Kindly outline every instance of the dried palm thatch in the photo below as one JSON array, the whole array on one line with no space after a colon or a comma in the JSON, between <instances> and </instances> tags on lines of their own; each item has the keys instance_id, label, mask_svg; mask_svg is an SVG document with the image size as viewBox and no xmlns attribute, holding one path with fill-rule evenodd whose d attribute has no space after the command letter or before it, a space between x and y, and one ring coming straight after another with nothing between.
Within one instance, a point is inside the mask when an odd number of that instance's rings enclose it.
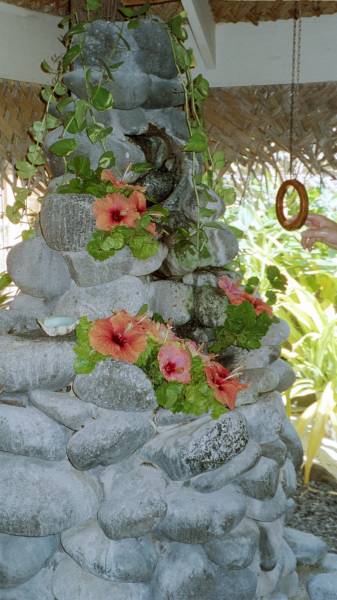
<instances>
[{"instance_id":1,"label":"dried palm thatch","mask_svg":"<svg viewBox=\"0 0 337 600\"><path fill-rule=\"evenodd\" d=\"M212 89L206 105L205 116L212 144L225 150L226 169L230 170L233 163L246 172L253 171L260 165L279 171L277 156L282 151L289 152L290 85L265 86L239 87L222 89L218 88ZM300 85L296 109L294 129L294 155L311 173L336 177L337 173L337 82Z\"/></svg>"},{"instance_id":2,"label":"dried palm thatch","mask_svg":"<svg viewBox=\"0 0 337 600\"><path fill-rule=\"evenodd\" d=\"M290 1L288 0L260 0L256 1L236 0L210 0L211 8L216 22L237 22L248 21L257 25L260 21L275 21L281 19L288 19L294 17L295 7L300 4L302 16L308 17L315 16L319 16L323 14L332 14L337 12L337 2L328 0L321 1L309 0L311 1L301 0Z\"/></svg>"}]
</instances>

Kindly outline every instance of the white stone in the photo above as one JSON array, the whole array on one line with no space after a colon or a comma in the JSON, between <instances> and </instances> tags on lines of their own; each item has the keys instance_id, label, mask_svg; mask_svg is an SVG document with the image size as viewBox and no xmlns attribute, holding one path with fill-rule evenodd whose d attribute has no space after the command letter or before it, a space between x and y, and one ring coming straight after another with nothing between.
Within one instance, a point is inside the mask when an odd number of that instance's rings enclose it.
<instances>
[{"instance_id":1,"label":"white stone","mask_svg":"<svg viewBox=\"0 0 337 600\"><path fill-rule=\"evenodd\" d=\"M193 307L193 287L178 282L161 280L155 281L149 284L149 307L152 312L160 314L165 321L171 320L177 326L182 325L189 321L192 317Z\"/></svg>"},{"instance_id":2,"label":"white stone","mask_svg":"<svg viewBox=\"0 0 337 600\"><path fill-rule=\"evenodd\" d=\"M98 409L96 405L88 402L83 402L71 393L54 392L46 390L32 390L29 395L30 400L34 406L59 423L72 430L77 431L81 429L86 423L98 415Z\"/></svg>"},{"instance_id":3,"label":"white stone","mask_svg":"<svg viewBox=\"0 0 337 600\"><path fill-rule=\"evenodd\" d=\"M58 544L58 538L54 536L39 537L35 538L31 537L24 537L4 534L0 534L0 598L2 593L2 588L21 584L36 575L46 562L54 553Z\"/></svg>"}]
</instances>

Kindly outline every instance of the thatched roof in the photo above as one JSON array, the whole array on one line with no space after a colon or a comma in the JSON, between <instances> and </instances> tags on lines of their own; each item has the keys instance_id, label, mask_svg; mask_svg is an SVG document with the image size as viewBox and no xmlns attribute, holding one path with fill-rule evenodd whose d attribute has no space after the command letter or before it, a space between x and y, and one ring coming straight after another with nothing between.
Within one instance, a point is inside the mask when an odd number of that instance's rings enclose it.
<instances>
[{"instance_id":1,"label":"thatched roof","mask_svg":"<svg viewBox=\"0 0 337 600\"><path fill-rule=\"evenodd\" d=\"M256 24L261 21L276 21L276 20L293 18L296 5L300 4L302 16L306 17L319 16L325 14L332 14L337 12L337 2L326 0L322 1L290 0L261 0L257 1L235 0L210 0L211 7L216 22L238 22L247 21Z\"/></svg>"}]
</instances>

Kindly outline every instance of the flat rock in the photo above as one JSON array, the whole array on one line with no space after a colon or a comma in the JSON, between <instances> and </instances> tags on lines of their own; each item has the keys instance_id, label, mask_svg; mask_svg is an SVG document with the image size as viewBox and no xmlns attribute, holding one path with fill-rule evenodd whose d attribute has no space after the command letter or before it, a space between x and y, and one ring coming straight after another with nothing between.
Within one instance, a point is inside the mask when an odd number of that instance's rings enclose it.
<instances>
[{"instance_id":1,"label":"flat rock","mask_svg":"<svg viewBox=\"0 0 337 600\"><path fill-rule=\"evenodd\" d=\"M114 410L139 412L153 409L157 407L157 403L154 391L151 383L142 370L133 365L118 361L108 360L98 364L93 372L87 375L76 375L74 382L74 392L80 399L86 402L90 402L100 407Z\"/></svg>"},{"instance_id":2,"label":"flat rock","mask_svg":"<svg viewBox=\"0 0 337 600\"><path fill-rule=\"evenodd\" d=\"M290 547L293 551L299 564L314 566L321 563L327 553L327 545L322 539L310 533L304 532L289 527L285 527L285 538Z\"/></svg>"},{"instance_id":3,"label":"flat rock","mask_svg":"<svg viewBox=\"0 0 337 600\"><path fill-rule=\"evenodd\" d=\"M149 284L149 307L152 312L160 314L165 321L171 320L177 326L185 324L192 318L193 306L193 287L179 282L162 280L153 282Z\"/></svg>"},{"instance_id":4,"label":"flat rock","mask_svg":"<svg viewBox=\"0 0 337 600\"><path fill-rule=\"evenodd\" d=\"M248 471L247 471L237 479L239 485L248 496L261 500L273 497L275 494L277 489L279 478L279 467L276 461L266 457L262 457L255 466Z\"/></svg>"},{"instance_id":5,"label":"flat rock","mask_svg":"<svg viewBox=\"0 0 337 600\"><path fill-rule=\"evenodd\" d=\"M154 424L145 416L140 413L131 413L112 411L104 416L99 417L94 421L87 424L84 428L73 435L68 444L67 451L69 459L76 468L81 470L92 468L99 465L108 465L119 461L129 456L155 435L155 431Z\"/></svg>"},{"instance_id":6,"label":"flat rock","mask_svg":"<svg viewBox=\"0 0 337 600\"><path fill-rule=\"evenodd\" d=\"M204 544L204 549L209 559L222 568L227 569L243 569L250 565L252 562L258 546L259 536L259 531L254 522L244 518L238 525L223 538L210 541Z\"/></svg>"},{"instance_id":7,"label":"flat rock","mask_svg":"<svg viewBox=\"0 0 337 600\"><path fill-rule=\"evenodd\" d=\"M290 457L293 462L296 469L298 469L302 466L303 460L303 449L301 441L295 429L289 420L285 419L283 422L282 427L280 433L280 437L287 447L289 457Z\"/></svg>"},{"instance_id":8,"label":"flat rock","mask_svg":"<svg viewBox=\"0 0 337 600\"><path fill-rule=\"evenodd\" d=\"M247 516L257 521L262 521L271 522L283 515L286 509L286 497L280 484L273 498L264 500L259 500L248 497L247 500Z\"/></svg>"},{"instance_id":9,"label":"flat rock","mask_svg":"<svg viewBox=\"0 0 337 600\"><path fill-rule=\"evenodd\" d=\"M155 535L162 539L167 539L183 543L194 544L203 544L215 538L223 537L243 519L246 509L245 498L240 489L233 486L227 486L219 491L205 494L201 494L192 489L182 487L167 494L166 499L168 506L166 516L155 529Z\"/></svg>"},{"instance_id":10,"label":"flat rock","mask_svg":"<svg viewBox=\"0 0 337 600\"><path fill-rule=\"evenodd\" d=\"M262 455L268 458L271 458L277 462L279 466L283 466L286 459L287 453L287 448L280 438L275 438L275 439L261 443L261 447Z\"/></svg>"},{"instance_id":11,"label":"flat rock","mask_svg":"<svg viewBox=\"0 0 337 600\"><path fill-rule=\"evenodd\" d=\"M104 488L104 501L98 513L99 523L106 535L111 539L119 539L142 536L151 531L165 516L167 509L167 504L165 500L166 490L166 483L160 470L152 465L142 462L140 458L132 457L131 459L109 467L102 472L101 478Z\"/></svg>"},{"instance_id":12,"label":"flat rock","mask_svg":"<svg viewBox=\"0 0 337 600\"><path fill-rule=\"evenodd\" d=\"M284 491L287 496L290 497L295 495L297 486L297 480L296 471L293 462L288 458L287 458L283 467L281 471L281 479Z\"/></svg>"},{"instance_id":13,"label":"flat rock","mask_svg":"<svg viewBox=\"0 0 337 600\"><path fill-rule=\"evenodd\" d=\"M223 325L226 319L227 314L228 300L221 290L207 285L208 286L199 287L195 292L195 315L199 324L204 327L214 327Z\"/></svg>"},{"instance_id":14,"label":"flat rock","mask_svg":"<svg viewBox=\"0 0 337 600\"><path fill-rule=\"evenodd\" d=\"M7 255L7 270L14 282L23 292L32 296L49 299L57 297L61 295L69 288L71 280L67 266L62 256L48 247L42 237L38 236L29 240L23 241L12 248Z\"/></svg>"},{"instance_id":15,"label":"flat rock","mask_svg":"<svg viewBox=\"0 0 337 600\"><path fill-rule=\"evenodd\" d=\"M256 591L256 575L248 569L243 569L239 571L223 571L209 561L202 547L176 543L171 545L166 554L158 564L152 585L153 599L174 600L223 600L254 600Z\"/></svg>"},{"instance_id":16,"label":"flat rock","mask_svg":"<svg viewBox=\"0 0 337 600\"><path fill-rule=\"evenodd\" d=\"M37 574L23 584L10 588L4 588L0 589L0 596L1 600L55 600L55 597L52 591L52 581L55 569L64 556L61 552L56 552L48 562L46 566L41 569Z\"/></svg>"},{"instance_id":17,"label":"flat rock","mask_svg":"<svg viewBox=\"0 0 337 600\"><path fill-rule=\"evenodd\" d=\"M248 350L241 348L231 346L224 352L222 357L226 364L226 366L232 370L236 368L240 368L240 370L253 369L268 367L274 361L279 358L280 352L279 346L261 346L261 348L253 350Z\"/></svg>"},{"instance_id":18,"label":"flat rock","mask_svg":"<svg viewBox=\"0 0 337 600\"><path fill-rule=\"evenodd\" d=\"M0 392L0 405L5 404L3 405L22 407L26 407L28 403L28 396L26 393L14 392L10 392L6 393L2 392L1 394Z\"/></svg>"},{"instance_id":19,"label":"flat rock","mask_svg":"<svg viewBox=\"0 0 337 600\"><path fill-rule=\"evenodd\" d=\"M220 467L214 470L198 475L191 480L191 485L193 487L201 492L208 492L215 491L220 489L229 483L236 481L238 477L255 466L261 455L261 450L259 445L252 440L249 440L243 451Z\"/></svg>"},{"instance_id":20,"label":"flat rock","mask_svg":"<svg viewBox=\"0 0 337 600\"><path fill-rule=\"evenodd\" d=\"M82 526L68 530L62 533L61 540L64 550L86 571L104 579L116 582L145 582L150 580L157 561L157 555L154 545L148 540L144 538L136 539L125 539L118 541L112 541L105 536L96 519L92 519Z\"/></svg>"},{"instance_id":21,"label":"flat rock","mask_svg":"<svg viewBox=\"0 0 337 600\"><path fill-rule=\"evenodd\" d=\"M66 458L66 445L69 438L69 430L58 424L42 413L34 408L29 407L25 408L10 406L0 405L0 451L9 452L16 454L42 458L46 460L61 460Z\"/></svg>"},{"instance_id":22,"label":"flat rock","mask_svg":"<svg viewBox=\"0 0 337 600\"><path fill-rule=\"evenodd\" d=\"M337 571L337 554L333 553L327 553L322 562L321 563L321 567L327 571Z\"/></svg>"},{"instance_id":23,"label":"flat rock","mask_svg":"<svg viewBox=\"0 0 337 600\"><path fill-rule=\"evenodd\" d=\"M0 505L0 532L9 534L24 536L47 536L79 524L96 514L98 506L99 488L94 479L73 469L68 462L51 462L29 457L16 456L4 452L1 456Z\"/></svg>"},{"instance_id":24,"label":"flat rock","mask_svg":"<svg viewBox=\"0 0 337 600\"><path fill-rule=\"evenodd\" d=\"M277 373L269 366L268 367L253 369L245 369L240 377L240 381L249 385L249 390L256 393L261 394L266 393L272 391L276 389L279 383L279 378Z\"/></svg>"},{"instance_id":25,"label":"flat rock","mask_svg":"<svg viewBox=\"0 0 337 600\"><path fill-rule=\"evenodd\" d=\"M207 228L207 246L210 256L203 258L199 261L199 265L201 268L212 267L222 268L233 260L236 256L238 254L239 248L238 242L234 234L225 225L220 229Z\"/></svg>"},{"instance_id":26,"label":"flat rock","mask_svg":"<svg viewBox=\"0 0 337 600\"><path fill-rule=\"evenodd\" d=\"M59 565L55 572L53 583L53 592L56 600L152 600L147 587L145 584L122 583L114 583L98 577L86 572L69 557L66 557Z\"/></svg>"},{"instance_id":27,"label":"flat rock","mask_svg":"<svg viewBox=\"0 0 337 600\"><path fill-rule=\"evenodd\" d=\"M241 406L238 410L247 420L248 432L252 438L260 443L264 443L272 441L279 438L283 423L286 418L285 411L281 395L277 392L272 392L260 397L257 403L248 405Z\"/></svg>"},{"instance_id":28,"label":"flat rock","mask_svg":"<svg viewBox=\"0 0 337 600\"><path fill-rule=\"evenodd\" d=\"M31 317L35 319L40 319L49 316L52 310L54 301L44 300L46 299L31 296L22 292L19 292L12 301L10 305L10 309L12 314L23 315L27 317Z\"/></svg>"},{"instance_id":29,"label":"flat rock","mask_svg":"<svg viewBox=\"0 0 337 600\"><path fill-rule=\"evenodd\" d=\"M310 600L337 600L337 573L327 573L325 574L321 574L315 575L309 579L307 586L308 595Z\"/></svg>"},{"instance_id":30,"label":"flat rock","mask_svg":"<svg viewBox=\"0 0 337 600\"><path fill-rule=\"evenodd\" d=\"M55 194L49 194L44 198L41 206L40 221L42 233L46 242L50 248L59 251L65 251L76 252L84 249L90 240L95 229L95 219L92 210L92 206L95 199L93 196L84 194Z\"/></svg>"},{"instance_id":31,"label":"flat rock","mask_svg":"<svg viewBox=\"0 0 337 600\"><path fill-rule=\"evenodd\" d=\"M37 537L37 538L0 534L0 598L1 596L1 588L6 587L19 585L36 575L46 562L54 553L58 545L58 540L56 536Z\"/></svg>"},{"instance_id":32,"label":"flat rock","mask_svg":"<svg viewBox=\"0 0 337 600\"><path fill-rule=\"evenodd\" d=\"M278 319L278 321L271 324L266 335L261 339L261 345L267 345L274 346L281 345L287 340L290 334L290 328L287 322L282 319Z\"/></svg>"},{"instance_id":33,"label":"flat rock","mask_svg":"<svg viewBox=\"0 0 337 600\"><path fill-rule=\"evenodd\" d=\"M244 449L248 440L246 424L244 418L236 411L227 413L216 421L206 417L188 424L174 427L168 431L160 434L142 448L141 453L144 458L158 464L173 480L188 479L201 473L219 467L232 459Z\"/></svg>"},{"instance_id":34,"label":"flat rock","mask_svg":"<svg viewBox=\"0 0 337 600\"><path fill-rule=\"evenodd\" d=\"M123 309L135 315L143 305L147 303L147 291L146 287L141 280L135 277L126 275L109 283L90 287L76 287L75 284L57 301L53 313L55 315L79 317L85 315L90 319L104 318L112 315L112 312Z\"/></svg>"},{"instance_id":35,"label":"flat rock","mask_svg":"<svg viewBox=\"0 0 337 600\"><path fill-rule=\"evenodd\" d=\"M46 390L34 390L29 393L29 399L34 406L59 423L74 431L78 431L89 421L98 415L98 410L97 406L91 403L84 403L75 396L70 393L54 392Z\"/></svg>"},{"instance_id":36,"label":"flat rock","mask_svg":"<svg viewBox=\"0 0 337 600\"><path fill-rule=\"evenodd\" d=\"M70 383L74 376L73 365L74 359L73 346L71 342L53 338L33 338L8 335L2 335L0 339L0 382L6 392L26 391L37 388L56 390L61 389Z\"/></svg>"}]
</instances>

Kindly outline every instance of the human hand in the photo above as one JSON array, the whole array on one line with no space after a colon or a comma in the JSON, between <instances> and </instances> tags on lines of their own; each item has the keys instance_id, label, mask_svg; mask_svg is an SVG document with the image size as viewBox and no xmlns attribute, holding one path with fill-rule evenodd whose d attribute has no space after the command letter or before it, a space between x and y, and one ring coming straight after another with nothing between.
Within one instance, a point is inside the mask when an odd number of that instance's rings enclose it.
<instances>
[{"instance_id":1,"label":"human hand","mask_svg":"<svg viewBox=\"0 0 337 600\"><path fill-rule=\"evenodd\" d=\"M301 236L302 238L301 242L304 249L312 250L313 246L316 242L321 242L333 248L337 248L337 223L320 214L309 214L305 224L309 228L303 232Z\"/></svg>"}]
</instances>

